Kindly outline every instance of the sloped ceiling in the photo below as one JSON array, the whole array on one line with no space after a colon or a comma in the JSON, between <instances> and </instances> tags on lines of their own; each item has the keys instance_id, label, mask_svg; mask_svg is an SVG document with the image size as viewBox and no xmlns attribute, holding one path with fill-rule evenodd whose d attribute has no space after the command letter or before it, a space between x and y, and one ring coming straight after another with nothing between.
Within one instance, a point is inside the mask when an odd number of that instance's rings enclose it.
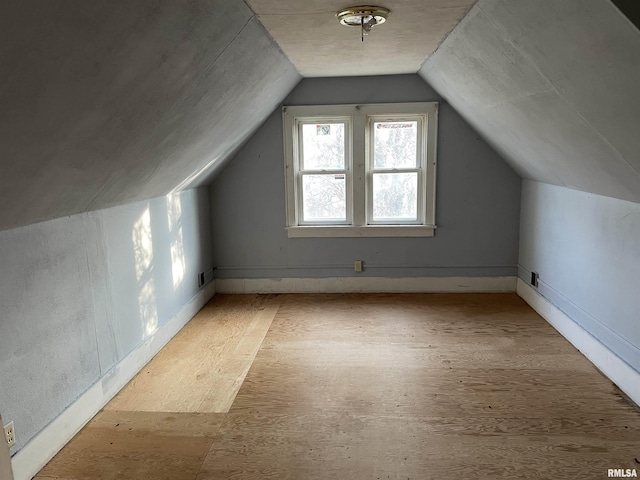
<instances>
[{"instance_id":1,"label":"sloped ceiling","mask_svg":"<svg viewBox=\"0 0 640 480\"><path fill-rule=\"evenodd\" d=\"M640 203L640 32L609 0L480 0L421 69L419 74L435 88L526 178Z\"/></svg>"},{"instance_id":2,"label":"sloped ceiling","mask_svg":"<svg viewBox=\"0 0 640 480\"><path fill-rule=\"evenodd\" d=\"M206 184L302 78L299 69L309 76L413 72L475 0L402 0L386 5L393 11L388 24L375 29L362 46L353 30L337 24L334 11L349 4L279 0L248 0L258 16L241 0L138 0L131 2L71 0L47 1L28 0L3 4L0 30L0 230L167 194L171 191ZM607 0L480 0L418 71L525 177L640 203L640 32ZM272 39L260 22L265 23L288 57Z\"/></svg>"},{"instance_id":3,"label":"sloped ceiling","mask_svg":"<svg viewBox=\"0 0 640 480\"><path fill-rule=\"evenodd\" d=\"M469 10L476 0L397 0L374 3L388 8L391 12L388 21L383 25L375 27L362 42L360 29L342 26L336 18L336 12L352 5L348 0L291 0L247 0L259 19L304 77L359 76L416 73L426 58L435 51L444 38Z\"/></svg>"},{"instance_id":4,"label":"sloped ceiling","mask_svg":"<svg viewBox=\"0 0 640 480\"><path fill-rule=\"evenodd\" d=\"M171 0L137 0L129 2L72 0L46 1L30 0L3 3L0 27L0 230L81 212L158 196L203 183L252 133L301 79L299 74L242 0L175 1Z\"/></svg>"}]
</instances>

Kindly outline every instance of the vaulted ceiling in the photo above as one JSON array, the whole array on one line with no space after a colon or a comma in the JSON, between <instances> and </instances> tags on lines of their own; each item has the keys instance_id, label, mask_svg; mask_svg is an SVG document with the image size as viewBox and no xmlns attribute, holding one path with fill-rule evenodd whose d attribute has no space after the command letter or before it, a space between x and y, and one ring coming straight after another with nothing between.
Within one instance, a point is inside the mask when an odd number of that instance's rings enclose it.
<instances>
[{"instance_id":1,"label":"vaulted ceiling","mask_svg":"<svg viewBox=\"0 0 640 480\"><path fill-rule=\"evenodd\" d=\"M27 0L3 5L0 24L0 230L82 212L145 199L208 183L218 170L250 136L303 77L417 72L446 98L524 177L623 199L640 202L640 94L640 31L608 0L482 0L472 0L400 0L382 4L391 10L389 21L360 42L358 30L339 26L334 11L351 5L337 1L242 0L139 0L132 2L69 0L50 2Z\"/></svg>"}]
</instances>

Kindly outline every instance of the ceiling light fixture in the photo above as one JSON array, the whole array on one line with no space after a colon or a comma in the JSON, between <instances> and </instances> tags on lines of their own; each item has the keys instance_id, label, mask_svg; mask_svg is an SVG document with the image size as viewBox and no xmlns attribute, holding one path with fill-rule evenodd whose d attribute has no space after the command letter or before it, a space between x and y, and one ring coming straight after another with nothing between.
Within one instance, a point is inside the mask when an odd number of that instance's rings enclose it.
<instances>
[{"instance_id":1,"label":"ceiling light fixture","mask_svg":"<svg viewBox=\"0 0 640 480\"><path fill-rule=\"evenodd\" d=\"M382 7L372 6L356 6L338 11L336 15L342 25L360 27L361 29L361 38L364 42L364 37L374 26L379 25L385 22L390 12L388 9Z\"/></svg>"}]
</instances>

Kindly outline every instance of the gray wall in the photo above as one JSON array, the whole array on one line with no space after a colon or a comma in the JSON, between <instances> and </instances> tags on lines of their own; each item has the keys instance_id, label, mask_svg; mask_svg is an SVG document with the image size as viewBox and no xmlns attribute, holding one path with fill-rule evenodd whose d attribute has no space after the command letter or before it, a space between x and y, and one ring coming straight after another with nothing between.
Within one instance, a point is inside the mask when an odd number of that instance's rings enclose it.
<instances>
[{"instance_id":1,"label":"gray wall","mask_svg":"<svg viewBox=\"0 0 640 480\"><path fill-rule=\"evenodd\" d=\"M6 422L14 420L18 441L14 453L115 365L181 309L198 292L197 273L212 267L208 189L201 188L134 204L72 216L0 232L0 410Z\"/></svg>"},{"instance_id":2,"label":"gray wall","mask_svg":"<svg viewBox=\"0 0 640 480\"><path fill-rule=\"evenodd\" d=\"M436 221L438 228L434 238L287 238L285 227L285 195L282 121L280 108L276 110L211 185L211 210L213 225L218 226L213 233L214 253L218 278L261 278L351 276L495 276L516 274L520 199L520 178L473 130L468 124L417 75L398 76L304 79L285 101L285 105L440 101L439 123ZM352 264L358 258L365 262L365 272L355 275Z\"/></svg>"},{"instance_id":3,"label":"gray wall","mask_svg":"<svg viewBox=\"0 0 640 480\"><path fill-rule=\"evenodd\" d=\"M528 284L531 270L539 273L539 292L640 373L640 225L640 204L531 181L524 181L522 192L519 275Z\"/></svg>"}]
</instances>

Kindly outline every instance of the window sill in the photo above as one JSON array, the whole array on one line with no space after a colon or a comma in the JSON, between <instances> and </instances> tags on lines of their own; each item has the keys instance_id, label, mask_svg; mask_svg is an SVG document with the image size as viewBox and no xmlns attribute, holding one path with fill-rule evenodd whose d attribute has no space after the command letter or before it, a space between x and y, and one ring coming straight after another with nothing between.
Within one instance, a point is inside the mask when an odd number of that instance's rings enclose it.
<instances>
[{"instance_id":1,"label":"window sill","mask_svg":"<svg viewBox=\"0 0 640 480\"><path fill-rule=\"evenodd\" d=\"M436 226L412 225L400 225L396 226L386 225L370 225L368 226L303 226L287 227L287 233L289 238L308 238L325 237L323 238L340 237L434 237Z\"/></svg>"}]
</instances>

